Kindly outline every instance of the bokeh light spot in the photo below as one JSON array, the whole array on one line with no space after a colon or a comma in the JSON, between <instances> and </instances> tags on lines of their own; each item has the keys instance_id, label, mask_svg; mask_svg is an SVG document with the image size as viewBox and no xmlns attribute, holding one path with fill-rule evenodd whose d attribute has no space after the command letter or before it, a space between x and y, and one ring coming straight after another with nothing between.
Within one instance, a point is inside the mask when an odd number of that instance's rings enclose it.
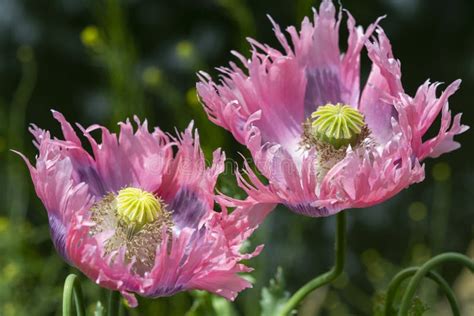
<instances>
[{"instance_id":1,"label":"bokeh light spot","mask_svg":"<svg viewBox=\"0 0 474 316\"><path fill-rule=\"evenodd\" d=\"M16 310L14 305L10 303L6 303L3 308L4 315L7 316L12 316L16 315Z\"/></svg>"},{"instance_id":2,"label":"bokeh light spot","mask_svg":"<svg viewBox=\"0 0 474 316\"><path fill-rule=\"evenodd\" d=\"M150 66L152 67L148 67L143 71L142 78L143 81L146 86L155 88L159 86L160 86L162 79L162 73L160 69L154 66Z\"/></svg>"},{"instance_id":3,"label":"bokeh light spot","mask_svg":"<svg viewBox=\"0 0 474 316\"><path fill-rule=\"evenodd\" d=\"M33 60L33 49L28 45L21 45L17 50L17 57L19 61L23 63L27 63Z\"/></svg>"},{"instance_id":4,"label":"bokeh light spot","mask_svg":"<svg viewBox=\"0 0 474 316\"><path fill-rule=\"evenodd\" d=\"M91 48L95 48L96 47L100 44L101 40L99 31L97 27L92 25L90 26L86 26L81 33L81 40L84 46Z\"/></svg>"},{"instance_id":5,"label":"bokeh light spot","mask_svg":"<svg viewBox=\"0 0 474 316\"><path fill-rule=\"evenodd\" d=\"M17 276L19 272L19 269L17 265L12 263L8 263L3 269L3 279L7 281L11 281L15 279Z\"/></svg>"},{"instance_id":6,"label":"bokeh light spot","mask_svg":"<svg viewBox=\"0 0 474 316\"><path fill-rule=\"evenodd\" d=\"M191 42L184 40L178 43L176 47L176 52L179 57L183 59L188 59L192 57L194 50L194 48Z\"/></svg>"},{"instance_id":7,"label":"bokeh light spot","mask_svg":"<svg viewBox=\"0 0 474 316\"><path fill-rule=\"evenodd\" d=\"M419 201L418 201L411 203L408 209L409 217L414 221L420 221L426 218L427 212L427 208L425 204Z\"/></svg>"},{"instance_id":8,"label":"bokeh light spot","mask_svg":"<svg viewBox=\"0 0 474 316\"><path fill-rule=\"evenodd\" d=\"M199 105L199 101L197 95L196 88L190 88L186 93L186 99L188 104L192 106L197 106Z\"/></svg>"},{"instance_id":9,"label":"bokeh light spot","mask_svg":"<svg viewBox=\"0 0 474 316\"><path fill-rule=\"evenodd\" d=\"M0 217L0 233L6 231L9 225L9 221L8 218L4 217Z\"/></svg>"},{"instance_id":10,"label":"bokeh light spot","mask_svg":"<svg viewBox=\"0 0 474 316\"><path fill-rule=\"evenodd\" d=\"M420 243L413 245L412 252L412 258L414 263L417 264L422 263L429 259L431 256L431 252L430 248L427 245Z\"/></svg>"},{"instance_id":11,"label":"bokeh light spot","mask_svg":"<svg viewBox=\"0 0 474 316\"><path fill-rule=\"evenodd\" d=\"M432 175L436 182L437 181L442 182L448 180L451 176L451 168L448 164L444 162L440 162L435 164L432 170Z\"/></svg>"},{"instance_id":12,"label":"bokeh light spot","mask_svg":"<svg viewBox=\"0 0 474 316\"><path fill-rule=\"evenodd\" d=\"M371 248L366 250L362 253L362 260L364 263L364 264L368 265L379 259L379 254L377 251L377 250Z\"/></svg>"}]
</instances>

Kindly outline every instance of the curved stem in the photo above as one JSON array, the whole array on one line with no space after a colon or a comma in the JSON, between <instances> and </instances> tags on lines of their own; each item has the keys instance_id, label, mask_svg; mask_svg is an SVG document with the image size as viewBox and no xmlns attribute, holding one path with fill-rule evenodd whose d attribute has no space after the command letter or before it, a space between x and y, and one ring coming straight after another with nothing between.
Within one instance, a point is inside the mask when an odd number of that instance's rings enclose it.
<instances>
[{"instance_id":1,"label":"curved stem","mask_svg":"<svg viewBox=\"0 0 474 316\"><path fill-rule=\"evenodd\" d=\"M107 311L107 315L110 316L118 316L118 312L120 303L120 296L119 292L115 291L109 291L108 302Z\"/></svg>"},{"instance_id":2,"label":"curved stem","mask_svg":"<svg viewBox=\"0 0 474 316\"><path fill-rule=\"evenodd\" d=\"M411 267L403 270L396 274L392 279L389 284L386 296L385 305L384 312L385 310L385 316L389 316L394 314L393 303L396 294L398 289L403 281L411 276L418 271L419 267Z\"/></svg>"},{"instance_id":3,"label":"curved stem","mask_svg":"<svg viewBox=\"0 0 474 316\"><path fill-rule=\"evenodd\" d=\"M336 215L337 225L336 229L335 252L335 264L329 271L317 277L310 281L298 290L286 303L279 314L281 316L287 316L292 310L296 308L301 301L309 294L316 289L330 283L336 279L343 271L345 259L346 241L346 215L343 210Z\"/></svg>"},{"instance_id":4,"label":"curved stem","mask_svg":"<svg viewBox=\"0 0 474 316\"><path fill-rule=\"evenodd\" d=\"M403 270L396 275L392 280L389 285L387 293L384 314L385 316L389 316L394 315L396 311L394 310L393 306L393 302L398 289L402 282L406 279L414 275L419 269L418 267L412 267ZM448 283L438 274L434 272L430 271L425 276L436 282L438 286L442 289L447 298L454 316L460 316L460 312L458 304L455 296Z\"/></svg>"},{"instance_id":5,"label":"curved stem","mask_svg":"<svg viewBox=\"0 0 474 316\"><path fill-rule=\"evenodd\" d=\"M85 310L83 302L82 292L78 277L74 274L70 274L65 281L63 293L63 316L73 316L73 309L72 296L74 296L75 305L76 311L76 316L85 316Z\"/></svg>"},{"instance_id":6,"label":"curved stem","mask_svg":"<svg viewBox=\"0 0 474 316\"><path fill-rule=\"evenodd\" d=\"M464 255L457 253L445 253L434 257L421 266L410 281L402 299L400 309L398 315L403 316L408 315L408 311L413 297L415 293L419 283L424 276L431 270L436 267L446 262L450 261L462 264L474 272L474 261L468 257Z\"/></svg>"},{"instance_id":7,"label":"curved stem","mask_svg":"<svg viewBox=\"0 0 474 316\"><path fill-rule=\"evenodd\" d=\"M445 279L435 272L431 271L429 272L428 272L427 276L437 283L440 288L442 289L446 296L450 305L453 315L454 316L459 316L461 315L460 311L455 294L454 293Z\"/></svg>"}]
</instances>

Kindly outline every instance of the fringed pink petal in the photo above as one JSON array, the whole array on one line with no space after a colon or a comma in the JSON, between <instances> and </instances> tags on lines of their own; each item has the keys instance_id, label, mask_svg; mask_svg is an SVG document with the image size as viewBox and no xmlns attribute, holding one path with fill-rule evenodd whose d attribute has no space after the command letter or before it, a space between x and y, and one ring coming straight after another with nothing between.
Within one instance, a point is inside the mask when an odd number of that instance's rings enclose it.
<instances>
[{"instance_id":1,"label":"fringed pink petal","mask_svg":"<svg viewBox=\"0 0 474 316\"><path fill-rule=\"evenodd\" d=\"M325 177L321 187L320 198L315 205L326 207L332 213L344 209L353 207L357 208L368 207L382 202L390 198L413 183L421 182L424 178L424 169L417 160L412 160L411 150L404 145L405 141L398 135L385 146L382 153L370 152L363 153L356 151L350 151L345 159L336 165Z\"/></svg>"},{"instance_id":2,"label":"fringed pink petal","mask_svg":"<svg viewBox=\"0 0 474 316\"><path fill-rule=\"evenodd\" d=\"M264 184L255 173L250 166L247 161L244 161L244 168L243 172L249 179L247 180L239 170L236 170L236 177L239 187L243 189L247 194L255 200L261 203L280 203L281 201L276 192L273 191L271 187Z\"/></svg>"},{"instance_id":3,"label":"fringed pink petal","mask_svg":"<svg viewBox=\"0 0 474 316\"><path fill-rule=\"evenodd\" d=\"M200 72L198 75L200 81L197 85L197 91L209 119L214 123L230 131L239 142L244 143L246 131L244 130L244 126L250 114L245 112L232 94L232 89L224 84L220 86L213 82L210 76L204 72Z\"/></svg>"},{"instance_id":4,"label":"fringed pink petal","mask_svg":"<svg viewBox=\"0 0 474 316\"><path fill-rule=\"evenodd\" d=\"M267 159L260 160L268 165L260 165L259 168L262 172L269 180L269 184L265 185L254 172L246 160L244 163L244 175L237 171L237 181L239 186L254 200L264 204L272 204L279 203L284 204L294 211L301 214L309 216L328 216L328 210L324 207L316 206L313 202L318 199L318 192L317 175L315 161L315 151L310 151L299 160L300 166L296 165L292 157L281 148L276 145L267 149L262 148L260 152L265 152Z\"/></svg>"},{"instance_id":5,"label":"fringed pink petal","mask_svg":"<svg viewBox=\"0 0 474 316\"><path fill-rule=\"evenodd\" d=\"M120 133L119 140L120 154L127 156L135 177L140 187L147 191L154 192L161 186L163 175L168 173L169 163L173 155L172 146L174 145L166 135L159 128L155 128L151 134L148 130L148 124L146 120L141 124L137 117L133 117L138 127L135 133L131 123L127 119L127 123L120 123Z\"/></svg>"},{"instance_id":6,"label":"fringed pink petal","mask_svg":"<svg viewBox=\"0 0 474 316\"><path fill-rule=\"evenodd\" d=\"M222 211L217 218L222 229L226 237L229 247L234 251L236 255L240 255L240 248L244 242L248 239L264 220L269 213L273 210L276 205L275 203L260 203L250 198L244 201L236 200L221 200L220 203ZM227 206L233 206L237 208L231 213L227 212Z\"/></svg>"},{"instance_id":7,"label":"fringed pink petal","mask_svg":"<svg viewBox=\"0 0 474 316\"><path fill-rule=\"evenodd\" d=\"M294 27L287 28L293 44L292 48L278 25L271 19L276 37L284 48L284 53L249 38L252 47L252 57L248 60L239 54L234 52L248 71L248 76L232 62L229 68L218 68L223 75L220 84L214 83L209 75L203 72L199 74L200 81L197 85L198 94L211 121L229 130L239 142L247 145L250 120L252 125L259 129L262 145L267 142L278 143L290 152L296 151L302 133L301 122L319 106L328 103L347 103L357 107L359 92L360 53L364 43L373 31L377 23L371 25L365 34L361 27L356 27L354 19L349 15L348 21L349 37L348 51L342 57L339 48L339 26L342 16L341 11L336 21L336 10L331 1L326 0L321 4L319 12L315 11L313 25L307 18L303 22L299 34Z\"/></svg>"},{"instance_id":8,"label":"fringed pink petal","mask_svg":"<svg viewBox=\"0 0 474 316\"><path fill-rule=\"evenodd\" d=\"M99 285L103 287L121 292L132 308L138 305L134 296L131 292L138 292L143 291L143 278L132 271L133 261L128 263L125 259L125 249L106 254L104 246L106 238L98 235L92 237L89 232L90 227L92 223L88 222L88 214L84 213L73 218L73 225L68 236L67 243L68 254L72 263L88 277Z\"/></svg>"},{"instance_id":9,"label":"fringed pink petal","mask_svg":"<svg viewBox=\"0 0 474 316\"><path fill-rule=\"evenodd\" d=\"M436 158L440 155L454 150L460 147L459 143L454 141L453 137L466 131L468 127L460 123L461 115L456 115L453 121L448 102L448 98L455 93L459 86L461 81L457 80L448 86L438 99L436 95L436 89L439 84L430 84L428 81L419 88L414 98L405 95L397 102L396 106L399 116L400 128L406 133L411 136L410 142L416 156L420 160L430 157ZM422 140L425 134L438 116L441 111L441 120L440 129L437 136L427 140Z\"/></svg>"},{"instance_id":10,"label":"fringed pink petal","mask_svg":"<svg viewBox=\"0 0 474 316\"><path fill-rule=\"evenodd\" d=\"M348 104L355 106L359 106L360 84L360 61L361 51L369 38L377 27L379 23L384 17L378 18L373 24L369 25L366 31L363 31L362 27L356 25L355 19L346 9L346 13L348 17L347 26L349 31L348 46L347 52L343 56L341 64L341 74L342 80L352 93L348 98Z\"/></svg>"},{"instance_id":11,"label":"fringed pink petal","mask_svg":"<svg viewBox=\"0 0 474 316\"><path fill-rule=\"evenodd\" d=\"M420 161L427 157L436 157L444 153L457 149L460 145L454 141L453 137L466 131L468 127L460 124L460 115L455 117L451 126L452 119L448 104L448 99L459 88L460 80L453 82L438 99L436 95L436 89L439 84L430 84L428 80L419 88L414 98L405 94L401 81L401 75L400 62L394 58L389 40L381 28L377 29L378 39L366 44L369 56L373 63L372 70L360 102L360 108L370 129L378 141L382 143L389 141L392 134L392 119L396 118L399 122L401 131L408 137L407 141L411 144L411 148L416 156ZM424 142L423 137L438 116L441 111L441 128L437 136Z\"/></svg>"},{"instance_id":12,"label":"fringed pink petal","mask_svg":"<svg viewBox=\"0 0 474 316\"><path fill-rule=\"evenodd\" d=\"M161 185L162 175L168 173L169 163L173 155L172 148L173 144L164 133L157 128L153 133L149 133L146 121L142 124L135 118L138 127L135 134L131 122L121 123L121 132L119 138L103 127L94 125L86 129L80 127L91 144L94 156L90 155L82 146L80 140L69 123L65 119L61 113L53 111L53 116L60 122L65 140L57 139L50 139L49 132L40 129L33 125L31 131L36 139L36 145L40 151L40 156L50 155L52 151L48 149L41 149L41 143L45 140L62 150L62 155L69 157L73 166L73 178L76 183L83 182L88 184L91 194L95 196L102 196L107 193L116 191L127 186L136 186L153 192ZM98 144L90 133L99 128L102 132L102 143Z\"/></svg>"},{"instance_id":13,"label":"fringed pink petal","mask_svg":"<svg viewBox=\"0 0 474 316\"><path fill-rule=\"evenodd\" d=\"M146 120L142 125L136 117L137 128L136 132L128 119L125 123L120 123L120 133L119 137L102 126L94 125L86 129L80 127L83 132L85 137L89 140L93 151L96 168L98 173L104 184L106 192L114 192L128 186L136 186L152 192L156 190L161 184L163 174L167 173L170 159L172 156L172 144L167 137L161 130L157 129L151 134L148 130L148 126ZM95 130L101 130L101 144L98 144L91 134Z\"/></svg>"},{"instance_id":14,"label":"fringed pink petal","mask_svg":"<svg viewBox=\"0 0 474 316\"><path fill-rule=\"evenodd\" d=\"M237 266L235 269L228 271L215 271L211 272L205 277L193 281L193 287L197 289L204 290L221 296L233 301L236 297L238 293L247 288L251 288L252 284L244 278L237 276L237 273L242 272Z\"/></svg>"},{"instance_id":15,"label":"fringed pink petal","mask_svg":"<svg viewBox=\"0 0 474 316\"><path fill-rule=\"evenodd\" d=\"M292 38L295 54L298 55L304 64L311 68L318 68L320 67L337 69L340 62L339 35L339 28L342 18L342 11L339 12L336 20L336 9L331 0L323 0L318 11L314 10L313 24L308 18L304 19L301 25L301 30L299 36L293 26L288 31Z\"/></svg>"},{"instance_id":16,"label":"fringed pink petal","mask_svg":"<svg viewBox=\"0 0 474 316\"><path fill-rule=\"evenodd\" d=\"M303 20L300 33L293 27L288 28L294 47L296 57L304 67L308 82L305 94L305 113L308 117L318 106L330 103L344 103L357 107L359 98L360 72L360 53L366 40L372 33L380 19L368 27L365 33L361 26L356 26L354 18L346 10L348 17L347 26L349 33L347 52L342 56L339 47L339 28L342 18L342 11L336 16L336 10L331 0L323 0L318 11L314 10L314 20L312 24L307 17Z\"/></svg>"},{"instance_id":17,"label":"fringed pink petal","mask_svg":"<svg viewBox=\"0 0 474 316\"><path fill-rule=\"evenodd\" d=\"M67 251L65 243L69 230L70 224L68 220L76 214L84 210L89 208L93 201L93 197L89 193L89 188L87 184L76 181L79 175L76 169L78 162L83 162L87 166L89 163L88 157L82 152L75 149L76 145L67 146L67 144L51 139L48 132L40 129L33 125L30 130L34 136L36 140L35 144L39 151L34 167L25 156L19 153L28 166L36 193L43 203L48 213L51 236L54 244L59 253L67 260L70 260ZM74 135L69 134L69 142L72 144Z\"/></svg>"},{"instance_id":18,"label":"fringed pink petal","mask_svg":"<svg viewBox=\"0 0 474 316\"><path fill-rule=\"evenodd\" d=\"M245 143L251 117L253 125L259 128L264 142L278 142L291 147L296 146L295 141L302 132L301 122L304 118L303 109L304 91L306 84L304 72L295 59L279 55L262 57L258 50L257 44L253 42L253 53L251 59L243 64L248 70L248 76L234 69L221 68L223 79L220 85L215 84L207 74L201 74L197 89L202 101L205 105L205 109L211 121L231 131L239 142Z\"/></svg>"},{"instance_id":19,"label":"fringed pink petal","mask_svg":"<svg viewBox=\"0 0 474 316\"><path fill-rule=\"evenodd\" d=\"M147 277L150 285L142 295L153 297L170 295L178 291L193 289L206 290L230 299L234 299L238 292L250 286L248 282L236 274L252 270L239 263L242 259L248 259L260 253L261 247L257 247L256 251L250 254L241 254L239 250L244 242L273 208L273 205L257 205L249 201L239 206L233 213L228 214L223 203L224 210L220 213L214 213L208 222L199 230L183 229L178 236L174 236L169 251L161 250L167 248L168 241L162 242L161 249L157 253L157 259L154 267Z\"/></svg>"},{"instance_id":20,"label":"fringed pink petal","mask_svg":"<svg viewBox=\"0 0 474 316\"><path fill-rule=\"evenodd\" d=\"M453 122L448 132L448 130L450 119L450 115L448 110L443 110L443 114L448 113L443 119L443 126L438 135L438 136L425 142L421 151L425 155L432 158L436 158L441 155L455 150L461 147L460 143L453 140L453 136L463 133L469 129L469 126L463 125L460 123L461 119L461 113L455 115Z\"/></svg>"},{"instance_id":21,"label":"fringed pink petal","mask_svg":"<svg viewBox=\"0 0 474 316\"><path fill-rule=\"evenodd\" d=\"M359 107L361 111L365 116L365 120L377 141L384 144L392 136L391 123L391 119L397 115L392 102L386 100L391 97L396 98L404 92L401 80L401 73L400 62L394 58L390 43L382 28L377 28L378 40L374 38L373 42L366 42L369 57L372 62L372 70L369 76L368 81L363 91Z\"/></svg>"},{"instance_id":22,"label":"fringed pink petal","mask_svg":"<svg viewBox=\"0 0 474 316\"><path fill-rule=\"evenodd\" d=\"M213 204L214 188L217 181L218 175L224 171L225 154L219 149L213 152L213 160L209 168L206 167L205 158L200 146L199 136L198 132L193 130L193 123L191 123L183 134L178 134L175 142L178 149L176 155L170 162L169 172L163 175L163 184L156 193L167 201L171 202L176 197L178 193L184 189L194 194L199 195L200 200L207 201L206 208L212 208Z\"/></svg>"},{"instance_id":23,"label":"fringed pink petal","mask_svg":"<svg viewBox=\"0 0 474 316\"><path fill-rule=\"evenodd\" d=\"M344 209L355 207L367 207L382 202L398 193L405 188L414 183L422 181L424 177L424 170L417 159L413 160L413 154L409 141L409 137L402 132L398 122L392 119L394 133L388 142L379 149L374 148L371 152L361 148L355 151L349 150L345 159L332 168L320 183L316 176L314 152L309 152L303 160L300 168L294 167L292 159L278 148L272 150L273 157L264 161L271 164L268 168L269 185L264 185L246 161L244 170L245 176L240 173L236 174L239 186L243 188L251 199L264 203L281 203L286 205L296 212L304 215L317 217L332 215ZM262 165L261 170L267 170Z\"/></svg>"},{"instance_id":24,"label":"fringed pink petal","mask_svg":"<svg viewBox=\"0 0 474 316\"><path fill-rule=\"evenodd\" d=\"M100 191L100 183L94 183L97 178L94 168L94 162L91 156L82 148L79 140L69 124L59 112L53 111L53 115L60 123L65 139L61 140L56 138L51 139L49 131L43 130L32 124L29 130L35 138L33 142L40 152L37 158L37 163L41 161L50 164L57 159L68 157L72 165L72 177L76 183L83 182L87 182L91 191ZM28 164L31 172L31 165Z\"/></svg>"},{"instance_id":25,"label":"fringed pink petal","mask_svg":"<svg viewBox=\"0 0 474 316\"><path fill-rule=\"evenodd\" d=\"M58 121L61 125L62 132L65 139L65 140L77 145L77 146L81 147L81 142L76 133L73 129L71 125L65 118L62 114L62 113L52 110L53 117Z\"/></svg>"}]
</instances>

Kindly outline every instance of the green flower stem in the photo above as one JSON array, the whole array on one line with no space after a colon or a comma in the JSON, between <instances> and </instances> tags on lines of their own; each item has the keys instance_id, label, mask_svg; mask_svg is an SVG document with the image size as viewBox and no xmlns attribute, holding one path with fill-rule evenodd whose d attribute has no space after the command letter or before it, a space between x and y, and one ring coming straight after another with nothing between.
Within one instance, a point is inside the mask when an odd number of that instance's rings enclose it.
<instances>
[{"instance_id":1,"label":"green flower stem","mask_svg":"<svg viewBox=\"0 0 474 316\"><path fill-rule=\"evenodd\" d=\"M119 292L115 291L109 291L108 301L107 312L107 316L118 316L118 314L120 303L120 296Z\"/></svg>"},{"instance_id":2,"label":"green flower stem","mask_svg":"<svg viewBox=\"0 0 474 316\"><path fill-rule=\"evenodd\" d=\"M74 274L70 274L65 281L63 293L63 316L73 316L73 308L72 297L74 296L75 305L76 311L76 316L85 316L85 310L83 300L82 292L78 277Z\"/></svg>"},{"instance_id":3,"label":"green flower stem","mask_svg":"<svg viewBox=\"0 0 474 316\"><path fill-rule=\"evenodd\" d=\"M310 281L297 291L288 301L283 307L279 315L284 316L288 315L291 311L295 309L304 298L314 290L334 281L343 271L345 259L346 243L346 215L343 210L336 215L337 225L336 229L335 252L335 264L329 271L317 277Z\"/></svg>"},{"instance_id":4,"label":"green flower stem","mask_svg":"<svg viewBox=\"0 0 474 316\"><path fill-rule=\"evenodd\" d=\"M474 272L474 261L468 257L464 255L457 253L445 253L436 256L429 260L419 268L419 269L411 279L405 292L402 299L400 309L398 315L403 316L408 315L408 313L412 299L421 280L429 271L438 266L444 263L449 261L459 263L464 265L472 271L470 272Z\"/></svg>"},{"instance_id":5,"label":"green flower stem","mask_svg":"<svg viewBox=\"0 0 474 316\"><path fill-rule=\"evenodd\" d=\"M393 303L398 289L403 281L412 276L420 269L417 267L410 267L399 272L392 280L389 285L386 298L385 309L385 316L390 316L395 315L395 310L393 307ZM455 295L447 282L438 274L429 270L426 276L436 282L438 286L442 289L446 296L450 305L452 312L454 316L460 316L460 312Z\"/></svg>"}]
</instances>

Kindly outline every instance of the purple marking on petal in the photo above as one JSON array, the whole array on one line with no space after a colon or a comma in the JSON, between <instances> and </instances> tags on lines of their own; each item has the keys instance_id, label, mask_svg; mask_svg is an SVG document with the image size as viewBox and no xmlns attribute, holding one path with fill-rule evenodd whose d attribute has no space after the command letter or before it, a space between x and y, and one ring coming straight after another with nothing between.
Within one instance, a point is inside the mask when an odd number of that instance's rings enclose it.
<instances>
[{"instance_id":1,"label":"purple marking on petal","mask_svg":"<svg viewBox=\"0 0 474 316\"><path fill-rule=\"evenodd\" d=\"M77 172L80 178L80 182L84 182L88 185L90 193L96 196L103 196L107 194L106 190L102 181L100 177L95 168L94 168L90 166L88 166L84 167L78 168Z\"/></svg>"},{"instance_id":2,"label":"purple marking on petal","mask_svg":"<svg viewBox=\"0 0 474 316\"><path fill-rule=\"evenodd\" d=\"M339 76L329 69L306 69L307 85L305 95L305 117L309 117L318 107L330 103L334 104L342 102L342 88Z\"/></svg>"},{"instance_id":3,"label":"purple marking on petal","mask_svg":"<svg viewBox=\"0 0 474 316\"><path fill-rule=\"evenodd\" d=\"M50 229L51 238L56 249L61 256L69 263L68 257L66 251L66 228L60 219L51 211L48 216Z\"/></svg>"},{"instance_id":4,"label":"purple marking on petal","mask_svg":"<svg viewBox=\"0 0 474 316\"><path fill-rule=\"evenodd\" d=\"M173 287L159 287L155 289L152 293L148 294L147 293L147 297L153 297L151 298L160 297L164 297L171 296L177 293L178 292L185 290L185 287L182 285L177 285Z\"/></svg>"},{"instance_id":5,"label":"purple marking on petal","mask_svg":"<svg viewBox=\"0 0 474 316\"><path fill-rule=\"evenodd\" d=\"M206 210L206 206L200 199L197 194L191 191L186 188L181 188L177 193L170 204L170 209L172 212L173 221L179 228L188 227L197 227L201 218L205 214Z\"/></svg>"},{"instance_id":6,"label":"purple marking on petal","mask_svg":"<svg viewBox=\"0 0 474 316\"><path fill-rule=\"evenodd\" d=\"M286 206L295 212L304 215L314 217L323 217L331 215L328 209L326 208L321 208L315 207L310 205L310 203L300 203L295 205L285 204L285 206Z\"/></svg>"},{"instance_id":7,"label":"purple marking on petal","mask_svg":"<svg viewBox=\"0 0 474 316\"><path fill-rule=\"evenodd\" d=\"M399 113L392 104L385 103L381 99L379 101L366 107L362 112L364 114L366 123L378 142L383 144L390 140L392 133L392 129L391 124L392 118L398 122Z\"/></svg>"},{"instance_id":8,"label":"purple marking on petal","mask_svg":"<svg viewBox=\"0 0 474 316\"><path fill-rule=\"evenodd\" d=\"M200 238L205 238L205 236L207 232L206 230L207 230L205 226L203 226L199 229L195 229L192 234L190 240L196 241L202 239ZM180 266L184 265L187 260L188 260L190 252L192 251L192 244L188 243L186 247L182 257L179 263L179 267Z\"/></svg>"}]
</instances>

